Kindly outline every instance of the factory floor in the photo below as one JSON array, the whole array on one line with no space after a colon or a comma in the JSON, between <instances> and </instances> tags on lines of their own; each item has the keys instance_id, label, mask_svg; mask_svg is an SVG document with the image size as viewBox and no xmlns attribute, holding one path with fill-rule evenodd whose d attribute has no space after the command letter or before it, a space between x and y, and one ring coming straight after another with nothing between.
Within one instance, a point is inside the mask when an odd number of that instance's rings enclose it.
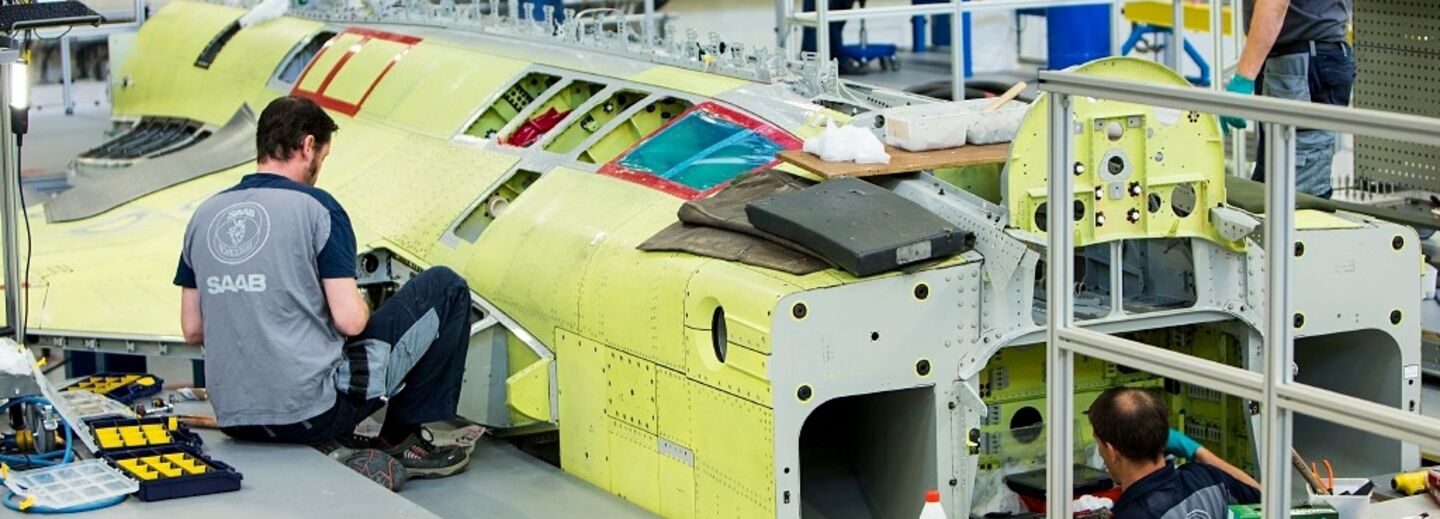
<instances>
[{"instance_id":1,"label":"factory floor","mask_svg":"<svg viewBox=\"0 0 1440 519\"><path fill-rule=\"evenodd\" d=\"M268 519L328 517L460 518L543 518L566 517L610 518L650 517L646 511L562 472L500 440L482 439L476 446L468 470L451 478L408 481L399 493L389 491L309 447L247 443L232 440L217 431L201 431L207 455L231 465L244 476L242 489L236 492L146 503L132 498L116 506L75 517L95 516L110 519L148 519L159 517L251 518L261 511ZM181 403L176 411L185 414L209 414L209 406L202 403Z\"/></svg>"}]
</instances>

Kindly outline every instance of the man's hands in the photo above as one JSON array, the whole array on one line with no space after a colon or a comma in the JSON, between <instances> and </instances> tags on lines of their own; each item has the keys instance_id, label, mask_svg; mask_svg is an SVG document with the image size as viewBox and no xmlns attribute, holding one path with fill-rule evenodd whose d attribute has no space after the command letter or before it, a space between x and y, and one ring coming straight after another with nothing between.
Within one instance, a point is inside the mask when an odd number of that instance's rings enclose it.
<instances>
[{"instance_id":1,"label":"man's hands","mask_svg":"<svg viewBox=\"0 0 1440 519\"><path fill-rule=\"evenodd\" d=\"M327 303L334 326L340 334L346 337L353 337L361 334L368 323L369 315L369 308L360 293L355 278L327 278L321 280Z\"/></svg>"},{"instance_id":2,"label":"man's hands","mask_svg":"<svg viewBox=\"0 0 1440 519\"><path fill-rule=\"evenodd\" d=\"M1254 80L1236 72L1226 86L1226 91L1230 93L1245 95L1250 95L1254 94L1255 86ZM1227 115L1221 115L1220 120L1223 129L1227 134L1232 128L1239 129L1244 129L1249 125L1245 119Z\"/></svg>"},{"instance_id":3,"label":"man's hands","mask_svg":"<svg viewBox=\"0 0 1440 519\"><path fill-rule=\"evenodd\" d=\"M1166 454L1194 461L1197 451L1203 448L1199 443L1175 429L1170 429L1165 452Z\"/></svg>"}]
</instances>

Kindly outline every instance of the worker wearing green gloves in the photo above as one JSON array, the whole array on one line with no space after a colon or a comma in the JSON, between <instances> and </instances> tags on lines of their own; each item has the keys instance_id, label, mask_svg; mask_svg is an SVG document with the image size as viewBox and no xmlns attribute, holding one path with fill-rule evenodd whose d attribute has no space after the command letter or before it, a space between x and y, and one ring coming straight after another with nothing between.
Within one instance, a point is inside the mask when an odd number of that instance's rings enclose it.
<instances>
[{"instance_id":1,"label":"worker wearing green gloves","mask_svg":"<svg viewBox=\"0 0 1440 519\"><path fill-rule=\"evenodd\" d=\"M1349 105L1355 76L1353 53L1345 38L1354 0L1257 0L1245 4L1249 29L1237 70L1227 85L1227 91L1244 95L1256 93L1273 97L1344 106ZM1338 136L1334 132L1297 128L1295 165L1297 189L1302 192L1326 198L1331 196L1331 169ZM1223 115L1221 121L1226 129L1247 127L1246 120ZM1265 181L1265 162L1259 160L1252 176L1257 181ZM1264 157L1264 135L1262 127L1257 157Z\"/></svg>"},{"instance_id":2,"label":"worker wearing green gloves","mask_svg":"<svg viewBox=\"0 0 1440 519\"><path fill-rule=\"evenodd\" d=\"M1261 501L1259 484L1242 470L1230 464L1182 433L1168 427L1170 416L1166 404L1158 395L1144 389L1120 387L1107 390L1094 401L1087 414L1092 427L1096 447L1110 474L1122 491L1112 510L1114 517L1125 519L1204 518L1224 518L1229 504L1248 504ZM1166 461L1166 455L1188 459L1189 463L1177 467Z\"/></svg>"}]
</instances>

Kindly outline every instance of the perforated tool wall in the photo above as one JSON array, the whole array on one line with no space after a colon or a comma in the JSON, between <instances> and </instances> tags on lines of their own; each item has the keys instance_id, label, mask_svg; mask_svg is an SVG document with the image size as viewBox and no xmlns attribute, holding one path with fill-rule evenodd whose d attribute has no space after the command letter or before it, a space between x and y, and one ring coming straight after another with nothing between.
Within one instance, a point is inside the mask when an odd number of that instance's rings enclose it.
<instances>
[{"instance_id":1,"label":"perforated tool wall","mask_svg":"<svg viewBox=\"0 0 1440 519\"><path fill-rule=\"evenodd\" d=\"M1440 117L1440 11L1433 0L1358 0L1354 5L1357 74L1353 103L1357 107L1430 117ZM1356 178L1440 192L1440 148L1417 145L1366 137L1356 137Z\"/></svg>"}]
</instances>

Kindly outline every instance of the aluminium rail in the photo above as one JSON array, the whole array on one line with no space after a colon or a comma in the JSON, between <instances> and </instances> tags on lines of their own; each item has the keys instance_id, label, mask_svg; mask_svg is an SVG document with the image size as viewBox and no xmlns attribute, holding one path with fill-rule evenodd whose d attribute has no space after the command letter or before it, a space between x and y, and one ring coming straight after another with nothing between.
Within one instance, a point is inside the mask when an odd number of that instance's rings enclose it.
<instances>
[{"instance_id":1,"label":"aluminium rail","mask_svg":"<svg viewBox=\"0 0 1440 519\"><path fill-rule=\"evenodd\" d=\"M1295 239L1295 127L1300 126L1423 144L1440 144L1440 119L1422 117L1180 87L1144 85L1065 72L1042 71L1039 75L1039 88L1049 96L1049 156L1048 194L1050 201L1072 198L1074 181L1068 173L1074 154L1072 96L1140 103L1167 108L1234 115L1267 124L1265 157L1271 177L1266 187L1264 234L1267 268L1264 370L1261 374L1185 355L1075 326L1073 292L1074 264L1068 259L1074 248L1074 220L1071 211L1048 212L1047 284L1047 402L1051 424L1061 424L1048 434L1047 482L1049 488L1071 488L1073 475L1074 355L1078 353L1146 370L1258 402L1262 419L1259 453L1264 517L1289 517L1291 469L1292 413L1299 413L1378 435L1431 448L1440 447L1440 420L1382 405L1294 381L1290 368L1294 354L1294 332L1290 325L1292 277L1289 254ZM1073 513L1069 493L1051 491L1046 499L1053 516L1068 517Z\"/></svg>"}]
</instances>

